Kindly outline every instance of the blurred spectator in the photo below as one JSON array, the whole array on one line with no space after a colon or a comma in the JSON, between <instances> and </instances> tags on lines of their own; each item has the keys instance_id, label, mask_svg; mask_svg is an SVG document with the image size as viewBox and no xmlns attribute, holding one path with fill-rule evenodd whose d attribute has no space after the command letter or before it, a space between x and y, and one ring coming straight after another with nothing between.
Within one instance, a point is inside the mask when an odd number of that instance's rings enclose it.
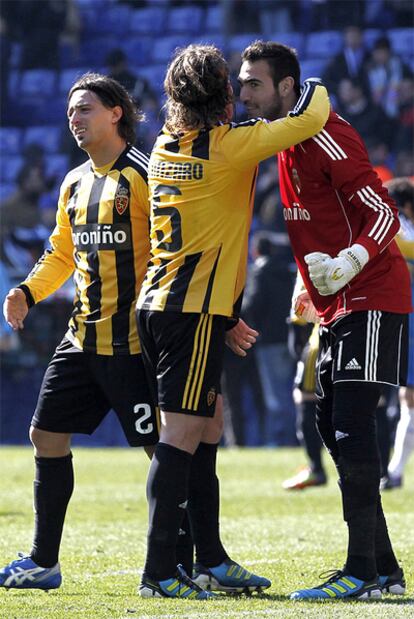
<instances>
[{"instance_id":1,"label":"blurred spectator","mask_svg":"<svg viewBox=\"0 0 414 619\"><path fill-rule=\"evenodd\" d=\"M292 4L297 6L296 17L294 21L295 25L299 24L299 29L306 33L313 31L336 29L341 29L347 24L352 24L363 23L363 17L365 9L363 0L348 0L345 2L334 2L331 0L299 0L299 2Z\"/></svg>"},{"instance_id":2,"label":"blurred spectator","mask_svg":"<svg viewBox=\"0 0 414 619\"><path fill-rule=\"evenodd\" d=\"M77 6L73 0L2 0L2 12L13 33L20 41L22 45L21 69L41 68L58 69L60 56L59 51L61 43L77 45L78 41L80 25L77 10Z\"/></svg>"},{"instance_id":3,"label":"blurred spectator","mask_svg":"<svg viewBox=\"0 0 414 619\"><path fill-rule=\"evenodd\" d=\"M120 48L115 48L107 55L105 63L108 70L107 72L110 77L116 80L124 86L133 97L138 107L144 110L148 108L158 108L159 104L157 97L151 88L147 80L135 75L129 67L126 54Z\"/></svg>"},{"instance_id":4,"label":"blurred spectator","mask_svg":"<svg viewBox=\"0 0 414 619\"><path fill-rule=\"evenodd\" d=\"M396 152L403 151L407 151L413 153L414 149L413 136L414 138L414 81L413 77L406 77L399 83L398 100L398 122L396 128L396 132L393 147Z\"/></svg>"},{"instance_id":5,"label":"blurred spectator","mask_svg":"<svg viewBox=\"0 0 414 619\"><path fill-rule=\"evenodd\" d=\"M336 111L358 131L368 145L375 135L375 139L391 145L393 130L393 123L386 115L380 106L370 102L368 98L364 93L363 89L360 83L354 79L344 78L339 82L338 89L337 106Z\"/></svg>"},{"instance_id":6,"label":"blurred spectator","mask_svg":"<svg viewBox=\"0 0 414 619\"><path fill-rule=\"evenodd\" d=\"M412 73L408 66L396 55L392 51L390 42L387 37L383 36L376 40L368 60L367 59L366 68L372 101L377 105L381 106L384 111L389 117L394 118L398 117L398 94L401 81L406 77L412 77Z\"/></svg>"},{"instance_id":7,"label":"blurred spectator","mask_svg":"<svg viewBox=\"0 0 414 619\"><path fill-rule=\"evenodd\" d=\"M39 206L40 195L48 189L47 181L40 166L33 166L26 164L20 171L17 177L17 190L0 205L1 217L0 249L1 253L1 259L17 274L24 272L33 265L43 252L44 244L48 237L50 231L42 224Z\"/></svg>"},{"instance_id":8,"label":"blurred spectator","mask_svg":"<svg viewBox=\"0 0 414 619\"><path fill-rule=\"evenodd\" d=\"M330 93L337 93L339 83L343 80L347 78L358 81L366 95L369 91L369 86L367 76L364 67L367 55L363 38L363 32L359 26L355 25L350 25L344 29L343 33L344 41L344 46L342 51L334 57L327 67L323 75L323 80L327 87Z\"/></svg>"},{"instance_id":9,"label":"blurred spectator","mask_svg":"<svg viewBox=\"0 0 414 619\"><path fill-rule=\"evenodd\" d=\"M260 19L256 4L248 0L220 0L223 12L223 29L226 36L243 33L260 33Z\"/></svg>"},{"instance_id":10,"label":"blurred spectator","mask_svg":"<svg viewBox=\"0 0 414 619\"><path fill-rule=\"evenodd\" d=\"M379 138L372 136L366 144L370 160L376 172L383 183L388 181L393 178L394 175L390 165L391 158L389 146Z\"/></svg>"},{"instance_id":11,"label":"blurred spectator","mask_svg":"<svg viewBox=\"0 0 414 619\"><path fill-rule=\"evenodd\" d=\"M294 8L294 4L289 0L260 0L255 3L260 17L261 32L268 38L271 38L273 34L283 32L290 32L294 30L292 15L292 9Z\"/></svg>"},{"instance_id":12,"label":"blurred spectator","mask_svg":"<svg viewBox=\"0 0 414 619\"><path fill-rule=\"evenodd\" d=\"M249 272L244 295L243 308L248 324L259 331L259 338L252 352L256 355L266 408L266 443L274 445L288 445L296 444L295 434L294 409L292 397L292 385L294 373L294 365L288 350L288 330L287 321L290 311L293 276L288 264L293 260L288 246L275 246L269 233L259 231L252 237L252 254L255 262Z\"/></svg>"},{"instance_id":13,"label":"blurred spectator","mask_svg":"<svg viewBox=\"0 0 414 619\"><path fill-rule=\"evenodd\" d=\"M414 161L413 152L410 150L407 151L405 150L397 153L395 165L395 177L406 177L414 179Z\"/></svg>"}]
</instances>

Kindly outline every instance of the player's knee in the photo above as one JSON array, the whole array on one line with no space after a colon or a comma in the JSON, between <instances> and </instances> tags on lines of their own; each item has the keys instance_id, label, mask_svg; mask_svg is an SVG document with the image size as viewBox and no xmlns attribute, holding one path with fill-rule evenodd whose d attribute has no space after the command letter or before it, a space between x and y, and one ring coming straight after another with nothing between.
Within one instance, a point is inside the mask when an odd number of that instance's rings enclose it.
<instances>
[{"instance_id":1,"label":"player's knee","mask_svg":"<svg viewBox=\"0 0 414 619\"><path fill-rule=\"evenodd\" d=\"M70 452L71 434L54 433L42 430L31 425L29 433L29 436L35 450L35 455L41 457L62 457L68 455Z\"/></svg>"}]
</instances>

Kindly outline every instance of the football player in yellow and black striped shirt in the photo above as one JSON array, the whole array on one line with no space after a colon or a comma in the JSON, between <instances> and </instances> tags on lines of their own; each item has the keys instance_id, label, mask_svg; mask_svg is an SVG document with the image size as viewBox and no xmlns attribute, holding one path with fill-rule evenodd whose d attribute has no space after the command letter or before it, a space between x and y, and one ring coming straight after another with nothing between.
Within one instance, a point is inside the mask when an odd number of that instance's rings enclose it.
<instances>
[{"instance_id":1,"label":"football player in yellow and black striped shirt","mask_svg":"<svg viewBox=\"0 0 414 619\"><path fill-rule=\"evenodd\" d=\"M73 274L75 282L75 298L68 330L46 370L30 432L35 451L36 477L34 492L36 519L33 547L29 556L13 562L0 572L0 586L24 588L58 588L61 582L58 556L66 509L73 489L72 455L70 449L72 433L92 433L112 407L117 414L130 445L154 446L158 438L157 421L143 366L134 314L136 297L142 281L149 254L148 221L147 157L133 146L138 113L126 90L115 81L97 74L86 74L71 87L68 99L69 127L77 143L90 157L86 163L68 173L61 187L56 226L50 238L50 247L23 283L10 291L5 300L4 311L6 319L14 329L21 328L30 307L52 294Z\"/></svg>"},{"instance_id":2,"label":"football player in yellow and black striped shirt","mask_svg":"<svg viewBox=\"0 0 414 619\"><path fill-rule=\"evenodd\" d=\"M329 102L325 88L313 82L306 83L302 96L291 116L272 123L259 119L237 125L232 123L233 97L226 63L217 47L194 45L180 51L169 66L165 81L167 96L167 120L150 156L149 183L151 206L151 258L138 300L138 325L145 363L157 383L158 402L161 409L161 433L149 474L150 523L147 558L140 591L145 597L174 574L176 533L188 495L188 478L193 454L197 454L207 418L214 415L219 390L226 320L233 316L235 301L240 300L245 278L248 236L257 165L260 161L319 132L329 116ZM225 554L215 561L210 557L197 566L196 581L210 586L215 583L225 587L235 569ZM246 585L271 586L267 579L255 580L243 574ZM209 484L209 476L200 474L201 493Z\"/></svg>"}]
</instances>

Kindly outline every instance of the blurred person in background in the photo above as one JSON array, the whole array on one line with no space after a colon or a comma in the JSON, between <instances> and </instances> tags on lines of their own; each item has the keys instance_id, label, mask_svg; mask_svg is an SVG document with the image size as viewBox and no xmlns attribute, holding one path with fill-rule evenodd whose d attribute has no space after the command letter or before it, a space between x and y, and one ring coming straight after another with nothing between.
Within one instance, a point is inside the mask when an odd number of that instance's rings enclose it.
<instances>
[{"instance_id":1,"label":"blurred person in background","mask_svg":"<svg viewBox=\"0 0 414 619\"><path fill-rule=\"evenodd\" d=\"M292 399L292 385L294 374L294 365L288 350L288 332L287 319L290 310L293 276L289 267L293 259L289 247L276 244L271 234L264 231L258 231L253 234L251 242L253 263L248 273L242 306L247 322L260 333L253 353L256 357L265 405L265 444L279 446L296 444L294 425L294 407ZM275 295L275 284L278 288Z\"/></svg>"},{"instance_id":2,"label":"blurred person in background","mask_svg":"<svg viewBox=\"0 0 414 619\"><path fill-rule=\"evenodd\" d=\"M115 48L108 53L105 61L108 71L108 76L122 84L132 97L136 105L145 112L148 109L158 109L159 105L158 98L151 88L147 80L139 76L135 75L129 67L127 57L124 51L118 48Z\"/></svg>"},{"instance_id":3,"label":"blurred person in background","mask_svg":"<svg viewBox=\"0 0 414 619\"><path fill-rule=\"evenodd\" d=\"M402 61L400 57L393 52L390 41L387 37L383 36L376 40L365 65L365 69L367 73L371 98L374 104L381 106L383 110L389 118L394 118L398 117L398 95L401 81L407 77L412 77L412 72L408 66Z\"/></svg>"},{"instance_id":4,"label":"blurred person in background","mask_svg":"<svg viewBox=\"0 0 414 619\"><path fill-rule=\"evenodd\" d=\"M411 313L409 319L409 356L407 386L401 387L399 392L400 408L400 419L397 426L393 449L393 455L388 467L388 471L382 481L382 489L389 489L402 487L405 466L414 449L414 314ZM407 261L411 275L411 286L414 303L414 181L407 178L395 178L387 184L390 194L396 202L400 210L401 229L396 239L402 253Z\"/></svg>"},{"instance_id":5,"label":"blurred person in background","mask_svg":"<svg viewBox=\"0 0 414 619\"><path fill-rule=\"evenodd\" d=\"M349 25L343 31L344 44L342 50L330 61L323 74L322 78L329 91L337 95L340 82L345 79L356 81L360 86L366 95L369 91L369 87L366 73L364 67L367 55L366 46L365 48L363 31L359 25Z\"/></svg>"},{"instance_id":6,"label":"blurred person in background","mask_svg":"<svg viewBox=\"0 0 414 619\"><path fill-rule=\"evenodd\" d=\"M316 425L316 362L318 354L319 344L318 324L312 325L299 318L292 312L290 320L290 350L297 360L297 369L294 384L293 397L297 412L296 423L298 440L305 449L310 464L303 468L294 476L285 480L281 486L286 490L300 490L310 487L325 485L327 481L327 475L322 460L323 443ZM306 337L310 330L310 337Z\"/></svg>"}]
</instances>

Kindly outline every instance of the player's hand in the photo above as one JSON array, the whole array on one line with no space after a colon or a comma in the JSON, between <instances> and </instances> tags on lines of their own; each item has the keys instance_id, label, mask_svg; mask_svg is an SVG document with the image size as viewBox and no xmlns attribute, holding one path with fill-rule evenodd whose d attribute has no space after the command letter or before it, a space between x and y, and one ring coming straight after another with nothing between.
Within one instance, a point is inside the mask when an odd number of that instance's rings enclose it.
<instances>
[{"instance_id":1,"label":"player's hand","mask_svg":"<svg viewBox=\"0 0 414 619\"><path fill-rule=\"evenodd\" d=\"M259 334L258 332L250 327L240 318L238 322L233 328L226 332L225 343L233 352L239 356L245 357L248 353L246 351L252 347L255 342Z\"/></svg>"},{"instance_id":2,"label":"player's hand","mask_svg":"<svg viewBox=\"0 0 414 619\"><path fill-rule=\"evenodd\" d=\"M314 252L305 256L305 262L309 265L309 277L321 296L328 296L334 294L344 287L354 277L358 274L369 260L369 255L366 249L361 245L355 244L350 247L340 251L337 257L333 258L327 254L319 252Z\"/></svg>"},{"instance_id":3,"label":"player's hand","mask_svg":"<svg viewBox=\"0 0 414 619\"><path fill-rule=\"evenodd\" d=\"M23 325L24 320L27 315L29 310L24 292L18 288L12 288L5 298L3 306L3 312L6 322L16 331L24 328Z\"/></svg>"},{"instance_id":4,"label":"player's hand","mask_svg":"<svg viewBox=\"0 0 414 619\"><path fill-rule=\"evenodd\" d=\"M315 307L308 292L305 290L296 297L292 299L292 304L293 310L296 316L305 320L310 323L319 323L320 319L318 315Z\"/></svg>"}]
</instances>

